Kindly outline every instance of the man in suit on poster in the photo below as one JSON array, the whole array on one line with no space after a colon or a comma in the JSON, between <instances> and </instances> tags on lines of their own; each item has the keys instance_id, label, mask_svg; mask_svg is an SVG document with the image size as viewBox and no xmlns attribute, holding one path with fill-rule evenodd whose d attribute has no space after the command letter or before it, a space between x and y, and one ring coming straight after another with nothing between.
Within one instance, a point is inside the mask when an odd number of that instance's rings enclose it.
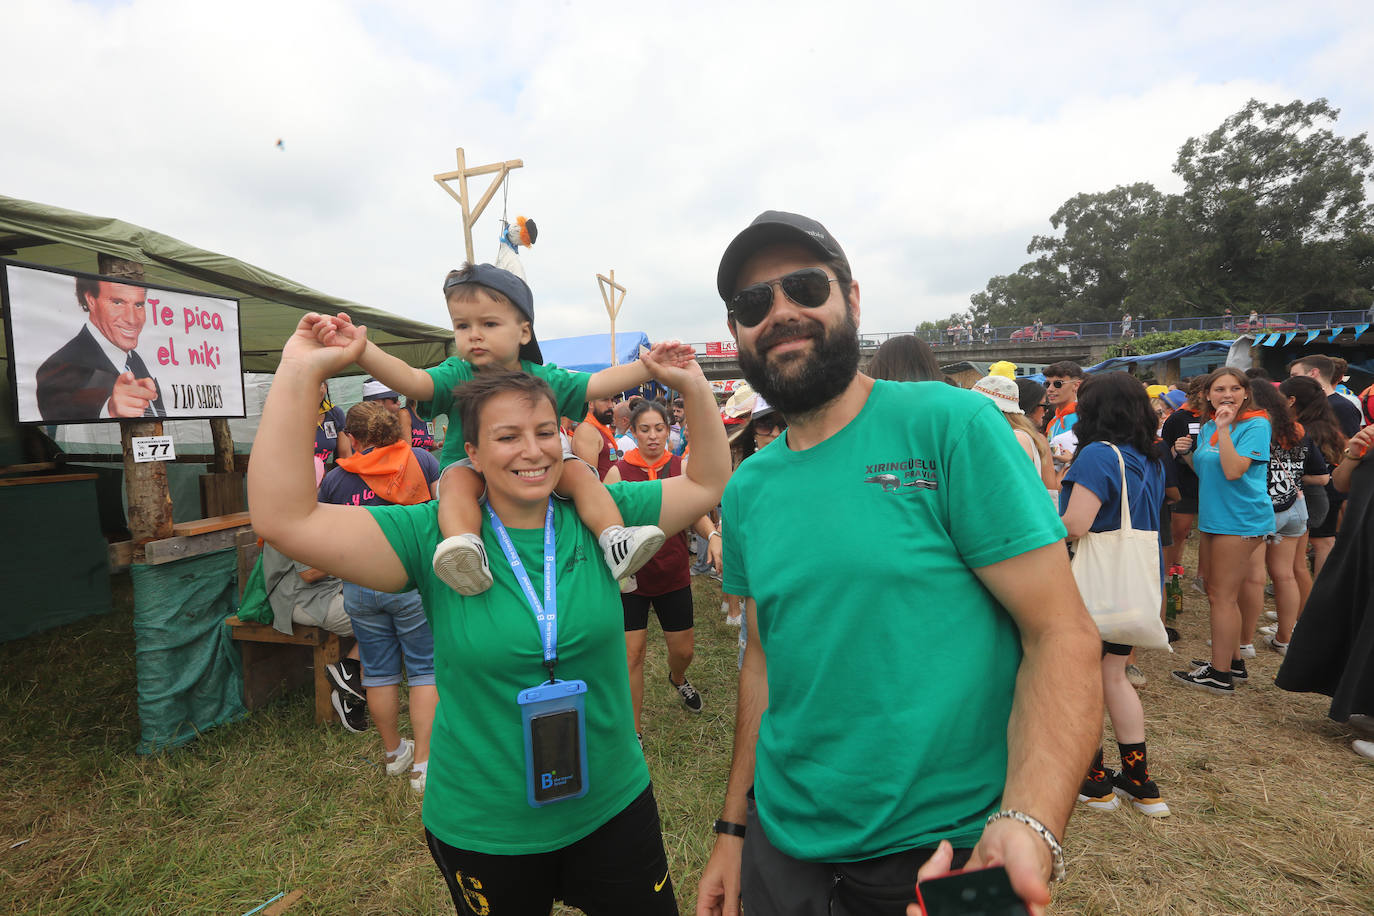
<instances>
[{"instance_id":1,"label":"man in suit on poster","mask_svg":"<svg viewBox=\"0 0 1374 916\"><path fill-rule=\"evenodd\" d=\"M87 325L40 366L36 376L38 409L46 423L70 423L112 418L164 417L166 413L158 386L135 349L146 319L146 289L141 286L104 280L76 278L76 294L79 305L88 315Z\"/></svg>"}]
</instances>

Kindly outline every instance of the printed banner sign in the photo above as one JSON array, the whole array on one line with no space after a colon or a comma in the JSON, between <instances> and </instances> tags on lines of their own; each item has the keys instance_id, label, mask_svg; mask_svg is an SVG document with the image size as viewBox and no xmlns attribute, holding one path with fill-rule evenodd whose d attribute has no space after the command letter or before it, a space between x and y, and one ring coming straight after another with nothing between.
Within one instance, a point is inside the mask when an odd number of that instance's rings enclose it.
<instances>
[{"instance_id":1,"label":"printed banner sign","mask_svg":"<svg viewBox=\"0 0 1374 916\"><path fill-rule=\"evenodd\" d=\"M721 357L734 357L738 355L737 350L737 344L733 341L727 341L723 342L708 342L706 345L706 356Z\"/></svg>"},{"instance_id":2,"label":"printed banner sign","mask_svg":"<svg viewBox=\"0 0 1374 916\"><path fill-rule=\"evenodd\" d=\"M20 423L66 424L141 418L189 419L245 417L238 301L195 292L0 260L12 380Z\"/></svg>"}]
</instances>

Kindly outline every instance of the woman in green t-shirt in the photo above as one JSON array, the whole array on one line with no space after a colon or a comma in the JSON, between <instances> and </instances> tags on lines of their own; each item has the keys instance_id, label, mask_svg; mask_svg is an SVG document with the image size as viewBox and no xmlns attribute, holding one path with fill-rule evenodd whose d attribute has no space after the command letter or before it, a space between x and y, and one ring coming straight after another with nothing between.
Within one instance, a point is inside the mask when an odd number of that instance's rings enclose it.
<instances>
[{"instance_id":1,"label":"woman in green t-shirt","mask_svg":"<svg viewBox=\"0 0 1374 916\"><path fill-rule=\"evenodd\" d=\"M547 913L554 898L593 913L677 913L648 775L632 729L618 587L595 553L595 539L567 506L551 499L562 455L554 398L543 382L520 373L483 373L458 392L469 454L487 478L490 527L483 528L496 584L484 595L464 599L437 581L428 560L440 536L433 503L372 509L316 503L308 437L316 411L318 382L355 362L360 345L323 346L321 327L334 319L307 314L287 343L261 421L249 473L249 496L258 532L301 561L378 591L420 590L435 637L435 663L440 697L422 815L430 847L460 912ZM685 475L660 482L616 485L611 492L627 519L656 524L669 534L681 530L718 502L729 474L728 447L709 386L695 362L681 369L646 361L655 379L684 393L694 453ZM520 701L552 675L561 684L581 684L583 708L575 728L552 733L554 759L571 761L582 792L569 791L562 766L541 770L540 741L549 735L523 720ZM540 610L556 609L556 628L535 620ZM555 570L553 596L544 592L545 569Z\"/></svg>"}]
</instances>

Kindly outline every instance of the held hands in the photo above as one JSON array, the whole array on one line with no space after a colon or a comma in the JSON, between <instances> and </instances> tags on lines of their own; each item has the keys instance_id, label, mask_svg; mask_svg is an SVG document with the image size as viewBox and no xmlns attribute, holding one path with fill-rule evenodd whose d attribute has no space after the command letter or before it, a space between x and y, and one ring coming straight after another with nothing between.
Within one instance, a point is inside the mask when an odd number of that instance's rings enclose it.
<instances>
[{"instance_id":1,"label":"held hands","mask_svg":"<svg viewBox=\"0 0 1374 916\"><path fill-rule=\"evenodd\" d=\"M355 326L344 313L331 317L312 312L302 317L295 331L282 348L282 363L293 362L324 378L334 375L354 364L361 355L366 342L366 326Z\"/></svg>"},{"instance_id":2,"label":"held hands","mask_svg":"<svg viewBox=\"0 0 1374 916\"><path fill-rule=\"evenodd\" d=\"M698 379L704 380L704 374L695 359L694 349L677 341L659 342L646 353L642 353L641 360L653 379L674 390L685 391Z\"/></svg>"},{"instance_id":3,"label":"held hands","mask_svg":"<svg viewBox=\"0 0 1374 916\"><path fill-rule=\"evenodd\" d=\"M127 418L136 418L144 416L149 404L158 398L157 384L150 378L136 378L133 372L126 371L118 375L107 403L107 411L110 417Z\"/></svg>"},{"instance_id":4,"label":"held hands","mask_svg":"<svg viewBox=\"0 0 1374 916\"><path fill-rule=\"evenodd\" d=\"M1013 889L1035 916L1043 916L1050 899L1048 879L1052 871L1052 856L1043 839L1025 825L1011 819L1001 819L988 825L965 868L976 869L1000 865L1006 869ZM953 848L947 841L941 841L935 853L918 871L917 881L943 876L951 871ZM922 916L919 904L908 905L907 916Z\"/></svg>"}]
</instances>

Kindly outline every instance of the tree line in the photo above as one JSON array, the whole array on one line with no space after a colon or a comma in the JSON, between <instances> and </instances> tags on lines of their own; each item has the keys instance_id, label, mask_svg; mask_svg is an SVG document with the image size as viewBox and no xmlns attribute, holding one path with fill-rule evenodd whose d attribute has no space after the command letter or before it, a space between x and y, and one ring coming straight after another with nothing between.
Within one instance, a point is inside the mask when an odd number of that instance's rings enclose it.
<instances>
[{"instance_id":1,"label":"tree line","mask_svg":"<svg viewBox=\"0 0 1374 916\"><path fill-rule=\"evenodd\" d=\"M1127 312L1137 318L1179 317L1298 311L1369 308L1374 301L1374 210L1365 200L1374 157L1365 134L1343 139L1332 130L1340 113L1325 100L1268 105L1253 99L1206 136L1189 138L1180 148L1172 170L1184 181L1181 194L1164 194L1147 181L1073 196L1049 218L1053 233L1033 236L1026 250L1032 258L1013 273L991 277L985 289L970 296L971 310L928 325L938 327L952 324L1029 325L1038 317L1047 322L1117 321Z\"/></svg>"}]
</instances>

